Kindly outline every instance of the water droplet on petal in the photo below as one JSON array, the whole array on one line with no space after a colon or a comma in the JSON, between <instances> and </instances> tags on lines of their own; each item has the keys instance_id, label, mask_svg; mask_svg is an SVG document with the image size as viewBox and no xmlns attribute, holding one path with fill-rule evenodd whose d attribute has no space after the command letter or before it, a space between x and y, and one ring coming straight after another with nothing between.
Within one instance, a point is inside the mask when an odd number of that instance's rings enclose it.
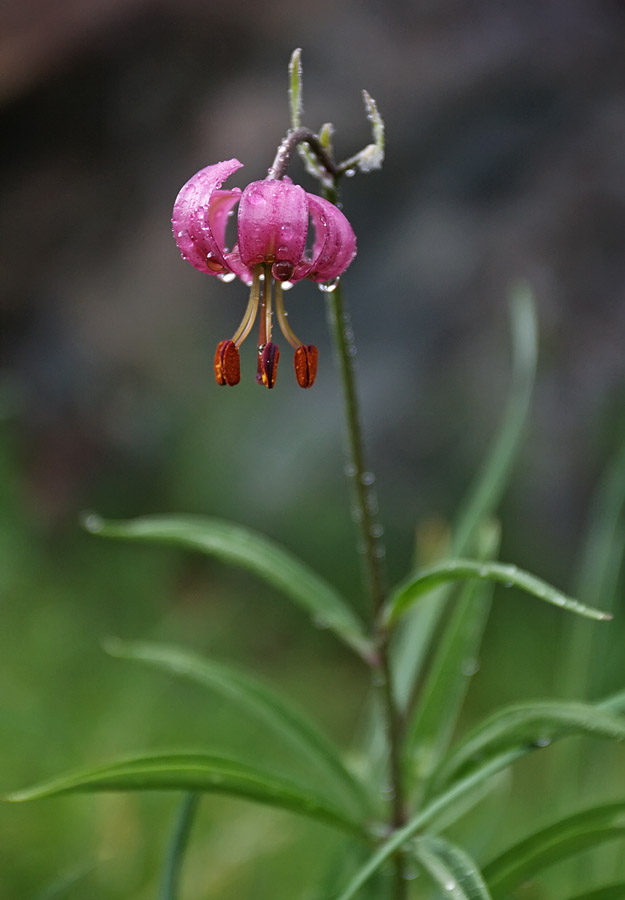
<instances>
[{"instance_id":1,"label":"water droplet on petal","mask_svg":"<svg viewBox=\"0 0 625 900\"><path fill-rule=\"evenodd\" d=\"M217 275L219 280L225 283L230 283L236 279L235 273L231 272L223 273Z\"/></svg>"},{"instance_id":2,"label":"water droplet on petal","mask_svg":"<svg viewBox=\"0 0 625 900\"><path fill-rule=\"evenodd\" d=\"M330 281L319 283L318 287L321 292L328 293L335 291L339 283L339 278L336 278Z\"/></svg>"},{"instance_id":3,"label":"water droplet on petal","mask_svg":"<svg viewBox=\"0 0 625 900\"><path fill-rule=\"evenodd\" d=\"M247 193L246 199L250 204L258 206L265 203L265 198L260 191L256 190L252 190Z\"/></svg>"},{"instance_id":4,"label":"water droplet on petal","mask_svg":"<svg viewBox=\"0 0 625 900\"><path fill-rule=\"evenodd\" d=\"M356 169L354 168L350 168L345 171L345 176L349 178L353 177L356 173Z\"/></svg>"},{"instance_id":5,"label":"water droplet on petal","mask_svg":"<svg viewBox=\"0 0 625 900\"><path fill-rule=\"evenodd\" d=\"M450 891L450 892L456 889L457 886L455 881L452 879L450 879L444 883L444 886L445 890Z\"/></svg>"},{"instance_id":6,"label":"water droplet on petal","mask_svg":"<svg viewBox=\"0 0 625 900\"><path fill-rule=\"evenodd\" d=\"M294 284L293 282L287 280L282 282L281 283L282 290L285 291L291 290L293 288Z\"/></svg>"}]
</instances>

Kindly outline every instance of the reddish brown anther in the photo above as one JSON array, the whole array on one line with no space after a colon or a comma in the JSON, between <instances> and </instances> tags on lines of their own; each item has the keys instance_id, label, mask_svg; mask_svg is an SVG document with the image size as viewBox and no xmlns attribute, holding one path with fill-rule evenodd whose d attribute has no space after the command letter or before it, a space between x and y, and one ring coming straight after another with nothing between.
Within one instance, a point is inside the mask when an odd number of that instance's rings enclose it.
<instances>
[{"instance_id":1,"label":"reddish brown anther","mask_svg":"<svg viewBox=\"0 0 625 900\"><path fill-rule=\"evenodd\" d=\"M214 364L216 380L219 385L227 385L232 386L238 384L240 380L240 365L239 352L236 346L232 340L226 340L219 343L216 351Z\"/></svg>"},{"instance_id":2,"label":"reddish brown anther","mask_svg":"<svg viewBox=\"0 0 625 900\"><path fill-rule=\"evenodd\" d=\"M267 388L272 389L275 383L279 358L279 347L275 344L268 342L259 353L258 372L256 378L257 382L266 386Z\"/></svg>"},{"instance_id":3,"label":"reddish brown anther","mask_svg":"<svg viewBox=\"0 0 625 900\"><path fill-rule=\"evenodd\" d=\"M318 350L316 346L312 345L301 345L295 350L294 359L294 364L297 381L300 387L305 388L311 387L314 383L317 371L318 355Z\"/></svg>"}]
</instances>

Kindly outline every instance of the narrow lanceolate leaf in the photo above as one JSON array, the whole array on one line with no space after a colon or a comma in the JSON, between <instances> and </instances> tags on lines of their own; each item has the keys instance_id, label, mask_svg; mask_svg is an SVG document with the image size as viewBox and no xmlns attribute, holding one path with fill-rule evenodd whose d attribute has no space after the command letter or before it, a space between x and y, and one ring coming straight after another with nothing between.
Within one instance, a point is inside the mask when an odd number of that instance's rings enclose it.
<instances>
[{"instance_id":1,"label":"narrow lanceolate leaf","mask_svg":"<svg viewBox=\"0 0 625 900\"><path fill-rule=\"evenodd\" d=\"M494 900L505 897L520 885L539 874L546 868L584 850L625 835L625 801L589 809L561 820L535 833L507 850L484 868L483 873Z\"/></svg>"},{"instance_id":2,"label":"narrow lanceolate leaf","mask_svg":"<svg viewBox=\"0 0 625 900\"><path fill-rule=\"evenodd\" d=\"M165 857L159 892L159 900L178 900L179 893L178 889L181 876L182 866L191 831L196 815L201 795L196 792L186 792L183 797L176 819L169 845Z\"/></svg>"},{"instance_id":3,"label":"narrow lanceolate leaf","mask_svg":"<svg viewBox=\"0 0 625 900\"><path fill-rule=\"evenodd\" d=\"M512 380L505 411L490 451L482 468L470 489L453 529L453 552L457 557L470 551L472 535L481 521L494 513L508 482L523 436L528 416L535 377L538 341L534 299L530 287L520 283L511 294L510 311L513 358Z\"/></svg>"},{"instance_id":4,"label":"narrow lanceolate leaf","mask_svg":"<svg viewBox=\"0 0 625 900\"><path fill-rule=\"evenodd\" d=\"M546 602L585 617L598 620L608 620L612 618L611 614L585 605L561 592L547 583L513 565L494 562L484 563L475 560L455 559L437 564L422 571L399 587L393 594L384 611L382 624L389 627L421 597L441 584L451 581L477 578L501 583L509 587L516 587Z\"/></svg>"},{"instance_id":5,"label":"narrow lanceolate leaf","mask_svg":"<svg viewBox=\"0 0 625 900\"><path fill-rule=\"evenodd\" d=\"M165 645L140 642L130 643L109 639L105 645L107 650L115 656L147 663L172 674L183 677L219 693L240 708L244 713L256 716L282 742L290 746L295 753L305 755L323 778L323 785L330 779L333 791L337 791L361 814L369 807L365 787L344 767L338 750L316 725L301 711L256 679L234 668L204 658L187 650Z\"/></svg>"},{"instance_id":6,"label":"narrow lanceolate leaf","mask_svg":"<svg viewBox=\"0 0 625 900\"><path fill-rule=\"evenodd\" d=\"M446 624L413 715L407 726L404 753L407 772L418 782L426 780L447 750L468 686L470 676L474 671L490 606L492 583L472 581L466 583ZM480 547L484 558L493 557L499 547L500 529L492 526L481 528Z\"/></svg>"},{"instance_id":7,"label":"narrow lanceolate leaf","mask_svg":"<svg viewBox=\"0 0 625 900\"><path fill-rule=\"evenodd\" d=\"M302 77L301 48L298 48L292 53L289 64L289 103L290 109L291 127L295 129L300 127L302 123Z\"/></svg>"},{"instance_id":8,"label":"narrow lanceolate leaf","mask_svg":"<svg viewBox=\"0 0 625 900\"><path fill-rule=\"evenodd\" d=\"M472 794L480 784L484 783L503 768L511 764L518 756L517 751L511 751L499 758L489 761L466 778L456 782L453 786L427 805L403 827L395 831L391 837L374 852L370 858L354 875L336 900L351 900L368 880L399 850L409 841L425 829L440 816L445 815L452 806L463 801L466 796Z\"/></svg>"},{"instance_id":9,"label":"narrow lanceolate leaf","mask_svg":"<svg viewBox=\"0 0 625 900\"><path fill-rule=\"evenodd\" d=\"M413 851L415 858L437 884L445 891L445 895L453 900L492 900L483 877L476 863L465 851L444 838L426 835L416 840Z\"/></svg>"},{"instance_id":10,"label":"narrow lanceolate leaf","mask_svg":"<svg viewBox=\"0 0 625 900\"><path fill-rule=\"evenodd\" d=\"M567 898L567 900L623 900L625 897L625 882L619 882L597 888L577 894L573 897Z\"/></svg>"},{"instance_id":11,"label":"narrow lanceolate leaf","mask_svg":"<svg viewBox=\"0 0 625 900\"><path fill-rule=\"evenodd\" d=\"M347 832L365 837L363 826L338 807L297 784L242 763L221 757L190 753L137 757L94 769L71 774L9 795L5 798L12 803L77 792L103 792L145 790L162 790L191 791L224 794L276 807L327 823Z\"/></svg>"},{"instance_id":12,"label":"narrow lanceolate leaf","mask_svg":"<svg viewBox=\"0 0 625 900\"><path fill-rule=\"evenodd\" d=\"M93 533L107 537L180 547L210 555L252 572L280 591L311 614L317 622L330 629L365 659L372 653L372 647L364 632L363 624L335 589L292 554L264 536L230 522L197 516L169 517L149 516L126 521L106 521L92 514L85 517L85 527Z\"/></svg>"},{"instance_id":13,"label":"narrow lanceolate leaf","mask_svg":"<svg viewBox=\"0 0 625 900\"><path fill-rule=\"evenodd\" d=\"M462 741L455 746L432 776L430 792L438 792L457 779L465 777L473 770L487 761L513 750L523 755L550 744L554 740L568 735L577 734L621 740L625 739L625 720L595 705L562 701L538 701L531 703L513 705L500 710L475 727Z\"/></svg>"}]
</instances>

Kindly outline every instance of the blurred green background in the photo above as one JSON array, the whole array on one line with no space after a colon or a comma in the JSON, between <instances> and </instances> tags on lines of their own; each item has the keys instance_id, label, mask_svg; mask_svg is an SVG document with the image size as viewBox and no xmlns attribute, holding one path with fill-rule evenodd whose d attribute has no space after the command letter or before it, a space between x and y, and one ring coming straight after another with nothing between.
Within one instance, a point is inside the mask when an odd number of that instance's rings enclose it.
<instances>
[{"instance_id":1,"label":"blurred green background","mask_svg":"<svg viewBox=\"0 0 625 900\"><path fill-rule=\"evenodd\" d=\"M180 261L168 223L177 189L201 166L236 155L246 166L239 184L262 177L288 124L285 69L292 49L303 47L305 121L314 128L333 120L339 156L349 155L370 139L358 91L369 89L387 120L388 154L384 171L344 182L344 209L359 236L359 255L343 284L353 315L371 466L377 473L391 582L401 579L412 561L416 523L452 515L485 450L504 401L510 364L506 295L521 275L535 286L541 330L540 371L528 437L503 507L503 556L571 591L597 480L624 436L623 330L625 323L625 57L625 12L618 0L523 2L318 2L314 4L149 0L32 0L0 9L1 203L0 538L0 789L7 790L86 764L161 747L208 747L294 767L253 723L235 721L226 704L180 682L105 655L100 640L109 635L176 642L250 667L306 706L347 746L366 708L362 670L328 634L309 628L306 617L251 578L186 554L103 542L81 531L77 517L87 508L115 518L154 512L199 512L240 521L283 542L361 605L358 561L344 480L340 398L325 327L323 297L310 283L286 295L295 333L320 347L320 372L312 392L297 388L285 354L274 392L254 384L252 354L243 349L241 385L218 391L211 372L214 346L234 331L246 302L244 286L207 279ZM155 897L155 874L176 804L174 796L108 796L63 799L0 809L0 898ZM189 858L185 897L291 897L322 874L328 831L246 804L206 799ZM563 694L560 650L568 632L563 616L522 596L497 599L465 721L515 698ZM577 783L556 789L557 755L550 750L518 767L511 798L487 808L478 840L515 838L536 815L546 821L581 798ZM622 751L591 745L584 776L598 797L624 796ZM602 665L591 687L595 696L624 685L623 624L618 605L616 619L600 650Z\"/></svg>"}]
</instances>

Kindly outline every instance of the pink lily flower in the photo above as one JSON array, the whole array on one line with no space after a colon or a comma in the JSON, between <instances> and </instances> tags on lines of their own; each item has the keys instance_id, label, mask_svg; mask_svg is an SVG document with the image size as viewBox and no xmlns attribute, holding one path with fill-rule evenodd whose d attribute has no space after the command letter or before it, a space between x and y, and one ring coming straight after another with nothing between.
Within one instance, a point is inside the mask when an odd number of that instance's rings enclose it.
<instances>
[{"instance_id":1,"label":"pink lily flower","mask_svg":"<svg viewBox=\"0 0 625 900\"><path fill-rule=\"evenodd\" d=\"M233 158L201 169L181 189L174 205L172 224L175 239L183 257L200 271L229 280L236 276L251 288L249 302L242 321L232 338L219 343L215 358L215 374L219 385L234 385L240 381L239 347L250 332L260 309L257 381L272 389L275 383L279 354L278 346L271 342L273 308L283 334L295 350L294 362L297 381L304 389L313 385L316 375L318 352L315 346L302 344L291 329L284 309L283 283L291 284L305 278L321 283L333 281L345 271L356 254L356 238L348 220L336 206L321 197L309 193L288 179L267 179L250 183L245 188L221 189L222 183L243 164ZM225 246L226 221L238 202L237 241L230 251ZM312 250L306 251L309 219L314 230Z\"/></svg>"}]
</instances>

